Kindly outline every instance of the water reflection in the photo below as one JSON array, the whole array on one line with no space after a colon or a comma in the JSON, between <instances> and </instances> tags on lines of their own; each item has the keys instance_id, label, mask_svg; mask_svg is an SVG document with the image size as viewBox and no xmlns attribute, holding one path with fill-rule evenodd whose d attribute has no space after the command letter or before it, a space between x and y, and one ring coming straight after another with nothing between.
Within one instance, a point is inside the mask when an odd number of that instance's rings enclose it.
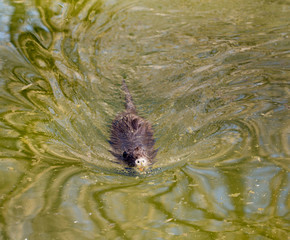
<instances>
[{"instance_id":1,"label":"water reflection","mask_svg":"<svg viewBox=\"0 0 290 240\"><path fill-rule=\"evenodd\" d=\"M286 239L289 226L289 96L288 23L289 10L284 2L246 1L242 3L216 1L215 2L129 1L80 1L73 3L58 1L37 2L23 1L0 2L0 79L0 129L0 175L0 234L3 239L244 239ZM122 77L126 78L140 114L153 123L159 149L157 162L151 170L142 174L128 170L117 164L108 151L109 126L115 115L123 109L123 97L120 86Z\"/></svg>"}]
</instances>

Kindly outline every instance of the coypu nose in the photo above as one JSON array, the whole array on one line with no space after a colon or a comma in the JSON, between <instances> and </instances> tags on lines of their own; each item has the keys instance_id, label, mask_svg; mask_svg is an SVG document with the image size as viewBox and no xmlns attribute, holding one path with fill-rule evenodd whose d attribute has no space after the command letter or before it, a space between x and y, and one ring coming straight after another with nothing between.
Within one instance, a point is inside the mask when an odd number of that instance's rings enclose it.
<instances>
[{"instance_id":1,"label":"coypu nose","mask_svg":"<svg viewBox=\"0 0 290 240\"><path fill-rule=\"evenodd\" d=\"M145 168L146 167L148 166L148 160L145 158L139 158L135 160L136 167L141 171L143 171Z\"/></svg>"}]
</instances>

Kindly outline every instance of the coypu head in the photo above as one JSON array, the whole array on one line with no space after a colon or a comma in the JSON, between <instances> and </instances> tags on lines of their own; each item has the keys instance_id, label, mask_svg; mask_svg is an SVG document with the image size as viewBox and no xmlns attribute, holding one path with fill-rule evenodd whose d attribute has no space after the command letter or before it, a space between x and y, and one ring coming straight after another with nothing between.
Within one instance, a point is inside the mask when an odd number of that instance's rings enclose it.
<instances>
[{"instance_id":1,"label":"coypu head","mask_svg":"<svg viewBox=\"0 0 290 240\"><path fill-rule=\"evenodd\" d=\"M135 167L139 170L142 171L148 167L151 163L151 162L148 157L145 150L141 147L136 147L136 148L132 150L128 149L128 150L123 152L122 157L123 158L122 160L130 167Z\"/></svg>"}]
</instances>

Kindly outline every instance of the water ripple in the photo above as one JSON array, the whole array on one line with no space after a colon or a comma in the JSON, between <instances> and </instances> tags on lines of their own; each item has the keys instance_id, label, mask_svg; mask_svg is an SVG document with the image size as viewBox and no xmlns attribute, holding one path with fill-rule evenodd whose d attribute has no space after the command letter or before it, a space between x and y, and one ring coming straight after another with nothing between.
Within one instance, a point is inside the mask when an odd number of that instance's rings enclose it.
<instances>
[{"instance_id":1,"label":"water ripple","mask_svg":"<svg viewBox=\"0 0 290 240\"><path fill-rule=\"evenodd\" d=\"M0 186L0 238L9 239L222 239L286 239L288 235L289 190L289 60L288 26L289 12L286 3L251 1L225 3L221 1L210 2L122 1L92 1L75 2L57 1L20 1L0 2L0 100L1 104L0 115ZM153 123L158 148L157 163L145 173L139 173L115 163L109 152L108 138L111 120L125 108L120 84L122 77L126 79L140 114Z\"/></svg>"}]
</instances>

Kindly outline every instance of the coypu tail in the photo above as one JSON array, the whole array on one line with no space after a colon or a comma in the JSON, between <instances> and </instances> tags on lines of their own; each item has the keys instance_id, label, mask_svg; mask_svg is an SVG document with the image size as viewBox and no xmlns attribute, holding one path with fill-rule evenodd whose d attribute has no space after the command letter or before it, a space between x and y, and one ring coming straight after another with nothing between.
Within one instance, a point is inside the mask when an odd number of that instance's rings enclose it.
<instances>
[{"instance_id":1,"label":"coypu tail","mask_svg":"<svg viewBox=\"0 0 290 240\"><path fill-rule=\"evenodd\" d=\"M125 98L126 102L125 107L126 105L126 110L130 112L136 113L136 109L132 99L132 97L130 93L126 84L125 80L123 78L123 84L122 82L123 89L125 93Z\"/></svg>"}]
</instances>

